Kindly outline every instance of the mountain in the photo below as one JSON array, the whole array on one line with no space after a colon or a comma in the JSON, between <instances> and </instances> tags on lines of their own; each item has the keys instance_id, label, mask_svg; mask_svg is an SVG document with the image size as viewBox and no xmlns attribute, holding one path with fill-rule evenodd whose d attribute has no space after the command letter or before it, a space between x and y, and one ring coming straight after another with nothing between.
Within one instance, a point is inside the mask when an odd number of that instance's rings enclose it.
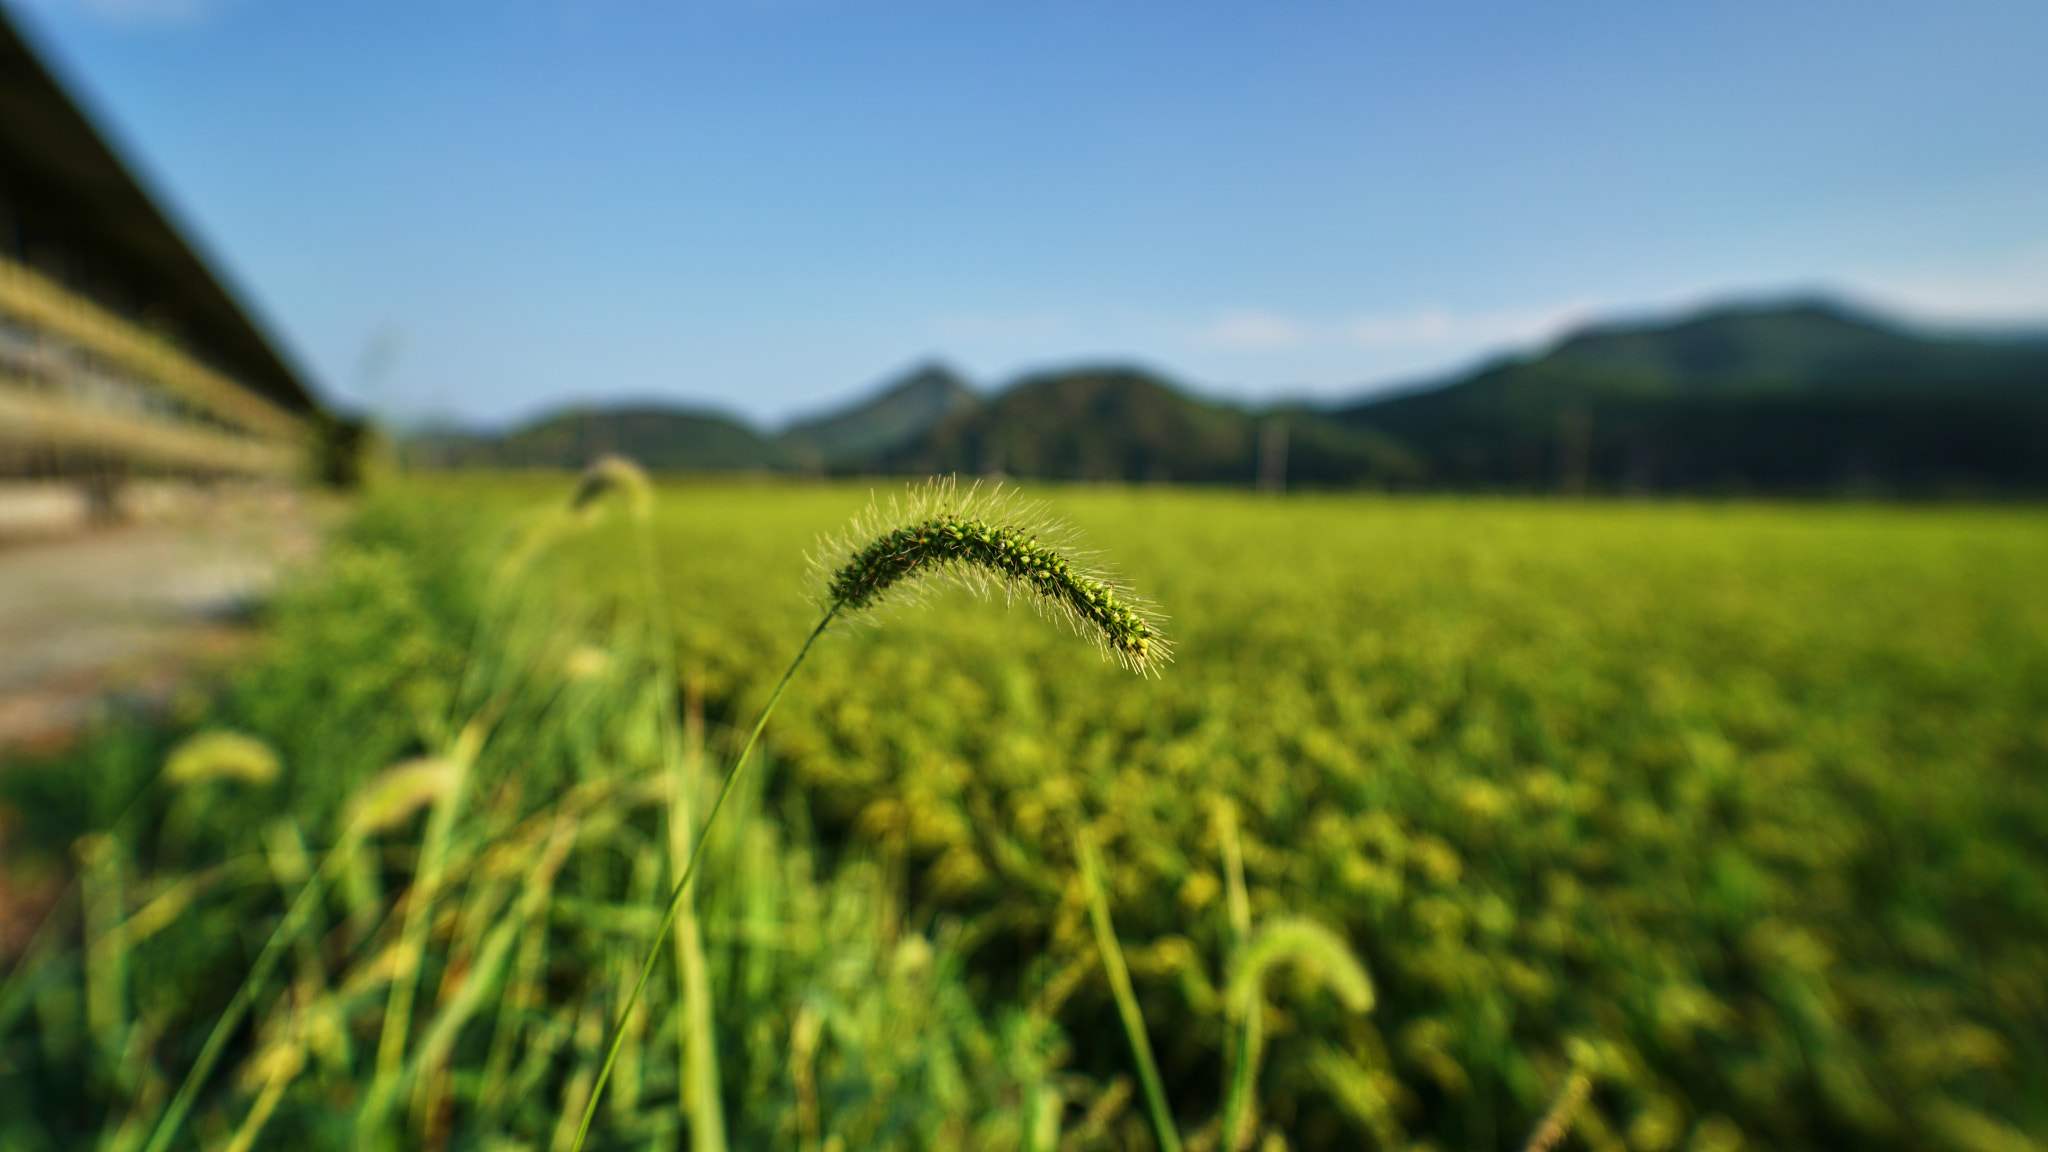
<instances>
[{"instance_id":1,"label":"mountain","mask_svg":"<svg viewBox=\"0 0 2048 1152\"><path fill-rule=\"evenodd\" d=\"M926 364L869 398L821 417L793 424L778 439L790 455L809 471L860 471L909 443L945 419L980 408L982 400L963 380L941 364Z\"/></svg>"},{"instance_id":2,"label":"mountain","mask_svg":"<svg viewBox=\"0 0 2048 1152\"><path fill-rule=\"evenodd\" d=\"M835 473L1007 475L1039 479L1338 487L1362 485L1520 491L1760 492L1795 494L2048 492L2048 340L1932 336L1822 300L1715 308L1671 321L1600 325L1571 334L1540 354L1497 362L1427 387L1321 410L1302 406L1254 411L1201 399L1158 375L1119 366L1032 375L984 400L945 367L926 364L859 403L792 426L772 439L719 413L651 406L564 412L498 437L446 433L414 438L404 452L417 466L581 467L595 455L616 450L662 470L780 469Z\"/></svg>"},{"instance_id":3,"label":"mountain","mask_svg":"<svg viewBox=\"0 0 2048 1152\"><path fill-rule=\"evenodd\" d=\"M642 405L611 409L571 410L553 414L499 436L442 433L416 437L403 446L407 462L418 467L475 467L580 469L599 456L618 452L653 470L749 470L787 467L792 461L786 449L730 417L708 411Z\"/></svg>"},{"instance_id":4,"label":"mountain","mask_svg":"<svg viewBox=\"0 0 2048 1152\"><path fill-rule=\"evenodd\" d=\"M1554 364L1592 373L1609 371L1632 372L1673 390L1809 391L1832 388L1960 386L1969 388L2042 382L2041 369L2048 360L2048 341L1934 337L1911 333L1891 323L1826 300L1807 300L1778 305L1733 306L1709 310L1667 325L1612 325L1589 328L1565 339L1545 357Z\"/></svg>"},{"instance_id":5,"label":"mountain","mask_svg":"<svg viewBox=\"0 0 2048 1152\"><path fill-rule=\"evenodd\" d=\"M1417 453L1430 484L1527 490L1734 491L1824 492L1844 490L1922 492L2048 488L2048 340L1930 337L1821 300L1780 305L1725 307L1663 324L1609 325L1583 330L1533 358L1500 362L1439 386L1349 405L1330 413L1343 426L1390 436Z\"/></svg>"},{"instance_id":6,"label":"mountain","mask_svg":"<svg viewBox=\"0 0 2048 1152\"><path fill-rule=\"evenodd\" d=\"M1185 482L1250 485L1259 478L1262 452L1270 459L1283 452L1288 481L1324 484L1400 481L1414 474L1414 460L1398 445L1377 433L1341 426L1312 411L1300 409L1260 417L1238 408L1204 402L1151 374L1126 368L1103 368L1042 375L1022 381L985 404L956 412L879 461L880 470L906 474L957 473L1090 481ZM1268 425L1285 430L1276 443Z\"/></svg>"}]
</instances>

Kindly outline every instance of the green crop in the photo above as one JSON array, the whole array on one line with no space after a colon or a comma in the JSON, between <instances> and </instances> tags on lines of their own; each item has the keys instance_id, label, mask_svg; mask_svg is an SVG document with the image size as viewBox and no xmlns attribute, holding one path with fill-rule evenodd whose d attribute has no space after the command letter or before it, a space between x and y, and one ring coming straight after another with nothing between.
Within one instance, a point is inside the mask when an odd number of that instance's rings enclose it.
<instances>
[{"instance_id":1,"label":"green crop","mask_svg":"<svg viewBox=\"0 0 2048 1152\"><path fill-rule=\"evenodd\" d=\"M265 649L167 722L112 723L71 758L0 773L15 851L70 879L0 982L0 1148L221 1147L568 1148L615 1036L620 1048L589 1146L837 1149L1276 1148L2031 1149L2048 1124L2048 524L2034 508L1549 503L1070 488L1044 494L1175 615L1172 675L1137 678L928 574L929 609L817 643L739 775L731 767L834 575L884 530L800 564L818 534L868 500L847 486L605 483L572 511L569 477L519 477L410 486L372 500L325 561L267 609ZM695 852L695 942L659 922ZM1014 598L1062 614L1035 585L1036 557L1002 570ZM668 941L634 1010L625 1010L649 941ZM733 784L719 825L699 836L714 796ZM190 1078L183 1122L161 1123ZM1031 523L976 513L985 531Z\"/></svg>"}]
</instances>

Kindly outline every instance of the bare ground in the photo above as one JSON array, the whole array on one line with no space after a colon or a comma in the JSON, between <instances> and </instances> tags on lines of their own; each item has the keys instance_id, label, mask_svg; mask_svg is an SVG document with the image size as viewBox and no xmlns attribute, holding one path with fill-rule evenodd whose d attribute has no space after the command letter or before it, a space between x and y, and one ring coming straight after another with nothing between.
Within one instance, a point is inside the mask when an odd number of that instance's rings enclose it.
<instances>
[{"instance_id":1,"label":"bare ground","mask_svg":"<svg viewBox=\"0 0 2048 1152\"><path fill-rule=\"evenodd\" d=\"M80 728L109 694L165 698L189 669L231 653L248 631L242 622L286 566L310 558L316 541L315 516L301 496L287 490L235 490L162 501L146 521L29 538L0 536L0 759L61 743Z\"/></svg>"}]
</instances>

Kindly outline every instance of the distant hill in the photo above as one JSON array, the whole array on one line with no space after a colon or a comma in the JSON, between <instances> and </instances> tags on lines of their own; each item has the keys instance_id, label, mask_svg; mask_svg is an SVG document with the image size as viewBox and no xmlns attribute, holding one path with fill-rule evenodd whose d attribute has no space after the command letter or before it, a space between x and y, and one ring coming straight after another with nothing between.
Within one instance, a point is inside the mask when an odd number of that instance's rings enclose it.
<instances>
[{"instance_id":1,"label":"distant hill","mask_svg":"<svg viewBox=\"0 0 2048 1152\"><path fill-rule=\"evenodd\" d=\"M1241 413L1203 403L1146 374L1131 370L1109 369L1042 376L1023 380L982 407L947 418L887 458L888 470L915 473L1005 474L1083 480L1249 480L1249 423Z\"/></svg>"},{"instance_id":2,"label":"distant hill","mask_svg":"<svg viewBox=\"0 0 2048 1152\"><path fill-rule=\"evenodd\" d=\"M1104 368L1043 375L1024 380L983 405L957 412L882 460L883 470L908 474L957 473L1066 480L1251 484L1258 478L1265 418L1280 422L1288 433L1276 448L1287 453L1287 475L1292 482L1349 483L1406 479L1414 473L1414 461L1397 445L1379 435L1339 426L1314 411L1295 410L1263 418L1238 408L1205 402L1150 374L1130 369Z\"/></svg>"},{"instance_id":3,"label":"distant hill","mask_svg":"<svg viewBox=\"0 0 2048 1152\"><path fill-rule=\"evenodd\" d=\"M1597 327L1572 335L1538 356L1495 364L1439 386L1346 406L1331 412L1338 423L1391 436L1416 453L1431 484L1537 490L1830 492L1845 490L1923 492L2048 488L2048 341L1924 336L1823 301L1788 305L1720 308L1671 323Z\"/></svg>"},{"instance_id":4,"label":"distant hill","mask_svg":"<svg viewBox=\"0 0 2048 1152\"><path fill-rule=\"evenodd\" d=\"M2048 360L2048 340L2003 340L1930 336L1911 333L1890 322L1824 299L1788 303L1715 308L1672 323L1594 326L1566 338L1542 358L1551 364L1589 372L1620 371L1675 391L1807 392L1831 388L2039 386Z\"/></svg>"},{"instance_id":5,"label":"distant hill","mask_svg":"<svg viewBox=\"0 0 2048 1152\"><path fill-rule=\"evenodd\" d=\"M794 469L808 472L998 475L1043 479L1252 485L1265 467L1289 484L1336 486L1413 483L1423 472L1414 455L1378 432L1344 426L1309 408L1257 413L1204 401L1153 375L1122 368L1088 369L1029 377L986 402L946 369L925 366L860 404L795 426L772 440L716 412L646 407L562 412L499 436L445 432L414 437L405 444L405 458L417 467L581 468L598 455L619 451L656 470Z\"/></svg>"},{"instance_id":6,"label":"distant hill","mask_svg":"<svg viewBox=\"0 0 2048 1152\"><path fill-rule=\"evenodd\" d=\"M791 425L778 439L789 455L808 471L867 471L947 418L980 409L983 400L959 377L942 365L928 363L871 397L823 416Z\"/></svg>"},{"instance_id":7,"label":"distant hill","mask_svg":"<svg viewBox=\"0 0 2048 1152\"><path fill-rule=\"evenodd\" d=\"M608 452L627 455L647 468L658 470L741 470L783 468L792 464L787 449L731 417L708 411L644 405L600 410L571 410L551 415L500 436L447 433L414 437L403 446L407 462L420 467L475 467L579 469Z\"/></svg>"},{"instance_id":8,"label":"distant hill","mask_svg":"<svg viewBox=\"0 0 2048 1152\"><path fill-rule=\"evenodd\" d=\"M1501 361L1435 385L1321 410L1304 406L1256 411L1205 400L1152 373L1121 367L1090 368L1031 376L984 399L948 368L926 364L861 402L767 436L722 413L648 406L562 412L499 437L453 434L414 437L404 451L416 466L576 467L613 450L662 470L779 469L834 473L1005 475L1041 479L1339 487L1360 485L1528 491L1895 493L2048 492L2048 339L1963 338L1921 334L1826 301L1716 308L1674 321L1601 325L1574 333L1538 355Z\"/></svg>"}]
</instances>

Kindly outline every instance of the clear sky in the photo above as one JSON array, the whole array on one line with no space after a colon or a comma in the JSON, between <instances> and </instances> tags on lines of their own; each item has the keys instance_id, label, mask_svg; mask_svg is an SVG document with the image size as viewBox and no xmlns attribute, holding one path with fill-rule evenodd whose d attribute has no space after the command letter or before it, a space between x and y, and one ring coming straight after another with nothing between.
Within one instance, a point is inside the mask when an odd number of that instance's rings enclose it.
<instances>
[{"instance_id":1,"label":"clear sky","mask_svg":"<svg viewBox=\"0 0 2048 1152\"><path fill-rule=\"evenodd\" d=\"M2036 0L1499 3L1417 0L2 0L316 383L330 395L406 419L437 413L501 422L575 399L658 397L718 406L768 424L846 400L924 358L944 359L987 388L1030 370L1101 361L1138 362L1222 398L1347 397L1539 343L1578 320L1820 288L1935 323L2048 324L2048 5Z\"/></svg>"}]
</instances>

